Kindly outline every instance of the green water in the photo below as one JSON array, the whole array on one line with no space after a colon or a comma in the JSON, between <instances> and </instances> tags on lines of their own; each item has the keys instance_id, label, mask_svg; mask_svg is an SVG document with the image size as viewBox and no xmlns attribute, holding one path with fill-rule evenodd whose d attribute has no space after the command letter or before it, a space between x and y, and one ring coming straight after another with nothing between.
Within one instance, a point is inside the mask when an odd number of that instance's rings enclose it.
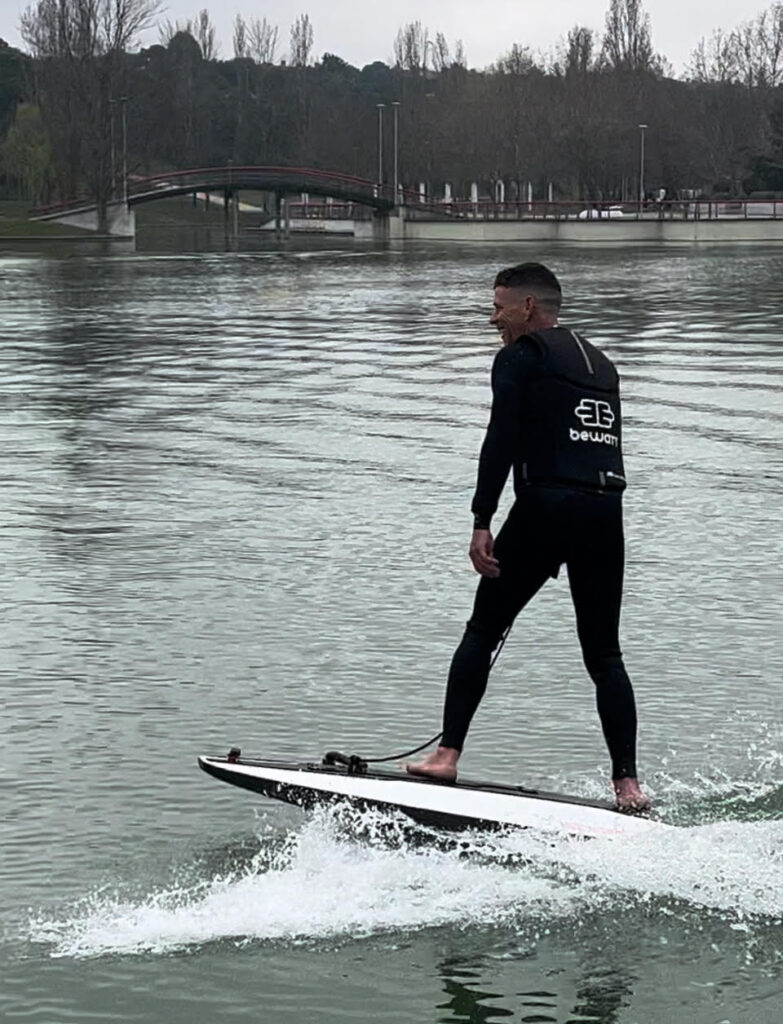
<instances>
[{"instance_id":1,"label":"green water","mask_svg":"<svg viewBox=\"0 0 783 1024\"><path fill-rule=\"evenodd\" d=\"M515 251L511 246L377 251L353 246L178 254L166 240L140 240L140 249L0 251L0 351L3 607L0 912L0 1018L42 1024L76 1021L474 1022L501 1021L778 1024L783 986L783 650L780 617L783 254L761 249ZM580 328L617 361L625 387L628 563L622 638L640 709L641 769L662 817L681 826L663 839L583 843L526 835L467 839L461 853L427 842L358 838L352 821L268 804L198 773L195 754L229 747L309 757L335 746L370 754L404 748L437 731L445 671L470 609L475 581L466 557L476 456L489 408L488 373L497 338L486 326L492 274L501 265L536 256L554 265L567 292L563 321ZM606 758L564 582L553 582L519 620L495 670L465 752L466 773L600 796L606 792Z\"/></svg>"}]
</instances>

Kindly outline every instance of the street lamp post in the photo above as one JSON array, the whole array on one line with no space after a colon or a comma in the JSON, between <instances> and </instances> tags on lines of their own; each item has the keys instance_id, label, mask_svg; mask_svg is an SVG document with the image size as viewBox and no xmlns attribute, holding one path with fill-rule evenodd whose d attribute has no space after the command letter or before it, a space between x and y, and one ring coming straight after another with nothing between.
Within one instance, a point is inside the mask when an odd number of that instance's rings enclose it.
<instances>
[{"instance_id":1,"label":"street lamp post","mask_svg":"<svg viewBox=\"0 0 783 1024\"><path fill-rule=\"evenodd\" d=\"M123 201L126 208L128 203L128 180L127 157L127 113L126 113L128 98L125 96L119 98L122 108L122 135L123 157Z\"/></svg>"},{"instance_id":2,"label":"street lamp post","mask_svg":"<svg viewBox=\"0 0 783 1024\"><path fill-rule=\"evenodd\" d=\"M394 187L394 207L396 208L398 204L399 194L399 157L398 134L398 117L400 105L400 101L392 101L394 117L394 177L393 181Z\"/></svg>"},{"instance_id":3,"label":"street lamp post","mask_svg":"<svg viewBox=\"0 0 783 1024\"><path fill-rule=\"evenodd\" d=\"M640 166L639 189L639 208L641 213L643 208L645 189L645 177L644 173L645 153L645 132L648 126L647 124L639 124L640 134Z\"/></svg>"},{"instance_id":4,"label":"street lamp post","mask_svg":"<svg viewBox=\"0 0 783 1024\"><path fill-rule=\"evenodd\" d=\"M381 103L377 103L378 115L378 181L379 193L383 184L383 112L385 104Z\"/></svg>"},{"instance_id":5,"label":"street lamp post","mask_svg":"<svg viewBox=\"0 0 783 1024\"><path fill-rule=\"evenodd\" d=\"M116 199L116 163L115 140L115 108L116 102L113 98L109 100L110 116L110 134L111 156L111 196L112 200Z\"/></svg>"}]
</instances>

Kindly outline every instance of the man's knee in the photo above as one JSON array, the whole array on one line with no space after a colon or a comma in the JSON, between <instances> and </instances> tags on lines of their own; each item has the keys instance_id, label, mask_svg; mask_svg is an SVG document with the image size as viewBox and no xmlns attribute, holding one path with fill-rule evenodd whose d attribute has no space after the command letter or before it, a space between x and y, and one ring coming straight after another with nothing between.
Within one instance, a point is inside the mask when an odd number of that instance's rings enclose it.
<instances>
[{"instance_id":1,"label":"man's knee","mask_svg":"<svg viewBox=\"0 0 783 1024\"><path fill-rule=\"evenodd\" d=\"M585 666L590 676L597 687L613 684L620 680L624 680L627 676L621 652L617 651L607 654L595 654L587 651L583 654Z\"/></svg>"},{"instance_id":2,"label":"man's knee","mask_svg":"<svg viewBox=\"0 0 783 1024\"><path fill-rule=\"evenodd\" d=\"M488 626L479 622L472 618L467 622L462 642L470 647L482 649L491 653L498 645L504 632L503 628Z\"/></svg>"}]
</instances>

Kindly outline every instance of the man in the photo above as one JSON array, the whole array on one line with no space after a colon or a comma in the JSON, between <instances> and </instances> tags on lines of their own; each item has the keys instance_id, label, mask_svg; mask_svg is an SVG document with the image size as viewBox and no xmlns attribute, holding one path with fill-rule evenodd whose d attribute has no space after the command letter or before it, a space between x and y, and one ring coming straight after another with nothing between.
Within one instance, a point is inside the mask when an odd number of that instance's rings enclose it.
<instances>
[{"instance_id":1,"label":"man","mask_svg":"<svg viewBox=\"0 0 783 1024\"><path fill-rule=\"evenodd\" d=\"M556 276L540 263L525 263L499 272L495 281L492 319L503 341L492 368L493 407L480 455L477 486L472 504L474 527L468 556L481 577L472 614L451 665L446 694L441 745L423 761L406 767L413 774L454 781L466 733L487 686L491 655L516 616L544 584L566 564L584 662L595 685L598 710L612 765L612 781L618 808L631 812L650 806L638 783L635 760L636 720L634 694L624 666L618 636L624 564L624 547L621 498L625 484L621 448L621 415L617 373L610 360L579 335L557 325L562 293ZM512 465L516 500L496 540L489 527Z\"/></svg>"}]
</instances>

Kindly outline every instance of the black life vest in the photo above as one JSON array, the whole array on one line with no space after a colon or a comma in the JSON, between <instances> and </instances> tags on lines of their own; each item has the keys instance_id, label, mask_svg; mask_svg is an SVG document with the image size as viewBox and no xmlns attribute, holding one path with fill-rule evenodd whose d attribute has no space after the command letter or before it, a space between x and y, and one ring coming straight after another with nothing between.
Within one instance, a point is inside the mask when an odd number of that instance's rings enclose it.
<instances>
[{"instance_id":1,"label":"black life vest","mask_svg":"<svg viewBox=\"0 0 783 1024\"><path fill-rule=\"evenodd\" d=\"M622 458L621 411L618 374L612 362L583 338L564 328L555 327L526 335L516 343L533 343L539 352L538 366L523 391L519 442L514 468L516 485L537 482L606 490L623 490L626 484Z\"/></svg>"}]
</instances>

